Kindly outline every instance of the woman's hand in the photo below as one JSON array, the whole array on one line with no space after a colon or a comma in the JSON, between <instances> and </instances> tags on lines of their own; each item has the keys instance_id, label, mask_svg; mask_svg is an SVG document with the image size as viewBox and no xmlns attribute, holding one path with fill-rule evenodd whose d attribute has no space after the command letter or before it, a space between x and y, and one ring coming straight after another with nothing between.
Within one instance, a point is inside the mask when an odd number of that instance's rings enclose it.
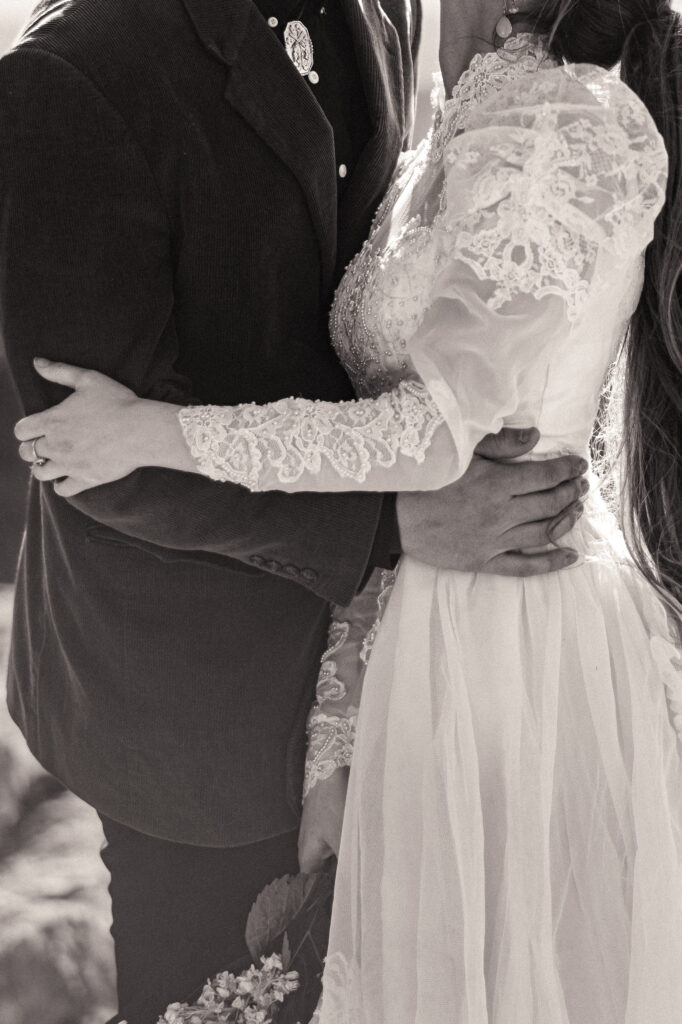
<instances>
[{"instance_id":1,"label":"woman's hand","mask_svg":"<svg viewBox=\"0 0 682 1024\"><path fill-rule=\"evenodd\" d=\"M37 358L34 364L38 373L47 380L73 389L74 393L58 405L23 419L16 426L15 435L21 442L19 453L22 459L33 464L33 476L42 481L55 481L55 491L62 496L73 496L84 490L117 480L143 466L168 464L161 460L165 442L170 434L172 443L178 450L179 458L191 459L184 444L177 418L177 407L163 403L140 399L128 388L98 372Z\"/></svg>"},{"instance_id":2,"label":"woman's hand","mask_svg":"<svg viewBox=\"0 0 682 1024\"><path fill-rule=\"evenodd\" d=\"M332 855L338 857L349 775L349 768L341 767L336 769L330 777L315 784L304 801L298 846L300 870L309 874L320 872Z\"/></svg>"}]
</instances>

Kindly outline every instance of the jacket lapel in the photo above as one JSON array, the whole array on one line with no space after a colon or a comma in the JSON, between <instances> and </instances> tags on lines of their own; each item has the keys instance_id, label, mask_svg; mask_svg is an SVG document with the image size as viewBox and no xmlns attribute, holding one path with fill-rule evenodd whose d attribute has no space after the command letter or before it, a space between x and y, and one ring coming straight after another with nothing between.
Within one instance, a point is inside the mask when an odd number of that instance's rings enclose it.
<instances>
[{"instance_id":1,"label":"jacket lapel","mask_svg":"<svg viewBox=\"0 0 682 1024\"><path fill-rule=\"evenodd\" d=\"M320 245L324 291L330 286L336 261L337 238L336 233L337 209L336 173L332 130L304 79L295 69L285 51L251 0L183 0L198 34L211 53L230 68L224 97L244 118L295 176L302 188Z\"/></svg>"},{"instance_id":2,"label":"jacket lapel","mask_svg":"<svg viewBox=\"0 0 682 1024\"><path fill-rule=\"evenodd\" d=\"M201 40L214 57L229 67L225 99L238 111L297 178L305 194L312 221L319 239L325 290L333 279L335 265L343 267L365 238L373 214L385 190L401 150L406 130L406 116L401 47L398 33L381 8L379 0L341 0L354 43L373 132L352 175L343 201L340 233L337 239L337 193L333 133L307 83L303 80L251 0L182 0Z\"/></svg>"}]
</instances>

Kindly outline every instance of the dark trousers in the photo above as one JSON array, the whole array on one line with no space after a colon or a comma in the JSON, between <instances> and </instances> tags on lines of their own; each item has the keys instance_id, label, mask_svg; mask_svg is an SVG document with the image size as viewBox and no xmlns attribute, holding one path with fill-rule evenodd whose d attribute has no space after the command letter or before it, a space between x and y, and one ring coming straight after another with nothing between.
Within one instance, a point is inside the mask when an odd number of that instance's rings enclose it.
<instances>
[{"instance_id":1,"label":"dark trousers","mask_svg":"<svg viewBox=\"0 0 682 1024\"><path fill-rule=\"evenodd\" d=\"M169 1003L195 997L206 979L241 959L247 952L244 938L245 924L252 904L263 887L277 877L298 871L296 832L247 846L221 849L188 846L148 837L102 816L106 843L101 856L111 875L110 891L112 903L119 1012L108 1024L125 1021L129 1024L155 1024Z\"/></svg>"}]
</instances>

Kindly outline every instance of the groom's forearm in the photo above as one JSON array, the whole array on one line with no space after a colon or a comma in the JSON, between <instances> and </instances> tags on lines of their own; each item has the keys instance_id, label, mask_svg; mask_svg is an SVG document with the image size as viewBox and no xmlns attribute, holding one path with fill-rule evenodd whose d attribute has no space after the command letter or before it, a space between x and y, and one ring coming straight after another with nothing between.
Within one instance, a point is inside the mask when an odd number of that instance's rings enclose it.
<instances>
[{"instance_id":1,"label":"groom's forearm","mask_svg":"<svg viewBox=\"0 0 682 1024\"><path fill-rule=\"evenodd\" d=\"M148 397L185 404L196 399L185 380L174 370L178 347L173 318L173 280L170 260L171 240L166 211L144 156L119 115L77 70L51 54L21 48L0 61L0 328L10 366L26 412L35 412L62 400L66 392L41 380L32 369L32 358L39 355L101 370ZM289 578L337 603L348 603L359 586L368 563L381 508L381 495L315 495L251 494L234 485L214 483L197 476L162 470L143 470L129 478L70 500L82 513L129 536L166 547L213 554L239 560L273 574Z\"/></svg>"},{"instance_id":2,"label":"groom's forearm","mask_svg":"<svg viewBox=\"0 0 682 1024\"><path fill-rule=\"evenodd\" d=\"M367 494L321 495L253 494L235 485L214 483L201 477L168 470L145 469L113 484L83 493L69 500L81 512L123 534L176 550L207 552L244 562L262 570L297 582L325 599L341 605L348 604L362 584L371 561L382 557L373 545L383 496Z\"/></svg>"}]
</instances>

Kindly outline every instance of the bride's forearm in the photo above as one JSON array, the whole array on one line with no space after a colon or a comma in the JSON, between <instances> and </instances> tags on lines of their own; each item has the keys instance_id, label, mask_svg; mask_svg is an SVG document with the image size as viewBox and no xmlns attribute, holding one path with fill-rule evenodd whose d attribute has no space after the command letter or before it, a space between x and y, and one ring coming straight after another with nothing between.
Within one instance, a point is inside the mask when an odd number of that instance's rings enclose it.
<instances>
[{"instance_id":1,"label":"bride's forearm","mask_svg":"<svg viewBox=\"0 0 682 1024\"><path fill-rule=\"evenodd\" d=\"M179 420L180 406L153 400L140 400L136 405L134 412L134 434L137 446L136 459L140 467L151 466L198 474L200 471L187 446Z\"/></svg>"}]
</instances>

